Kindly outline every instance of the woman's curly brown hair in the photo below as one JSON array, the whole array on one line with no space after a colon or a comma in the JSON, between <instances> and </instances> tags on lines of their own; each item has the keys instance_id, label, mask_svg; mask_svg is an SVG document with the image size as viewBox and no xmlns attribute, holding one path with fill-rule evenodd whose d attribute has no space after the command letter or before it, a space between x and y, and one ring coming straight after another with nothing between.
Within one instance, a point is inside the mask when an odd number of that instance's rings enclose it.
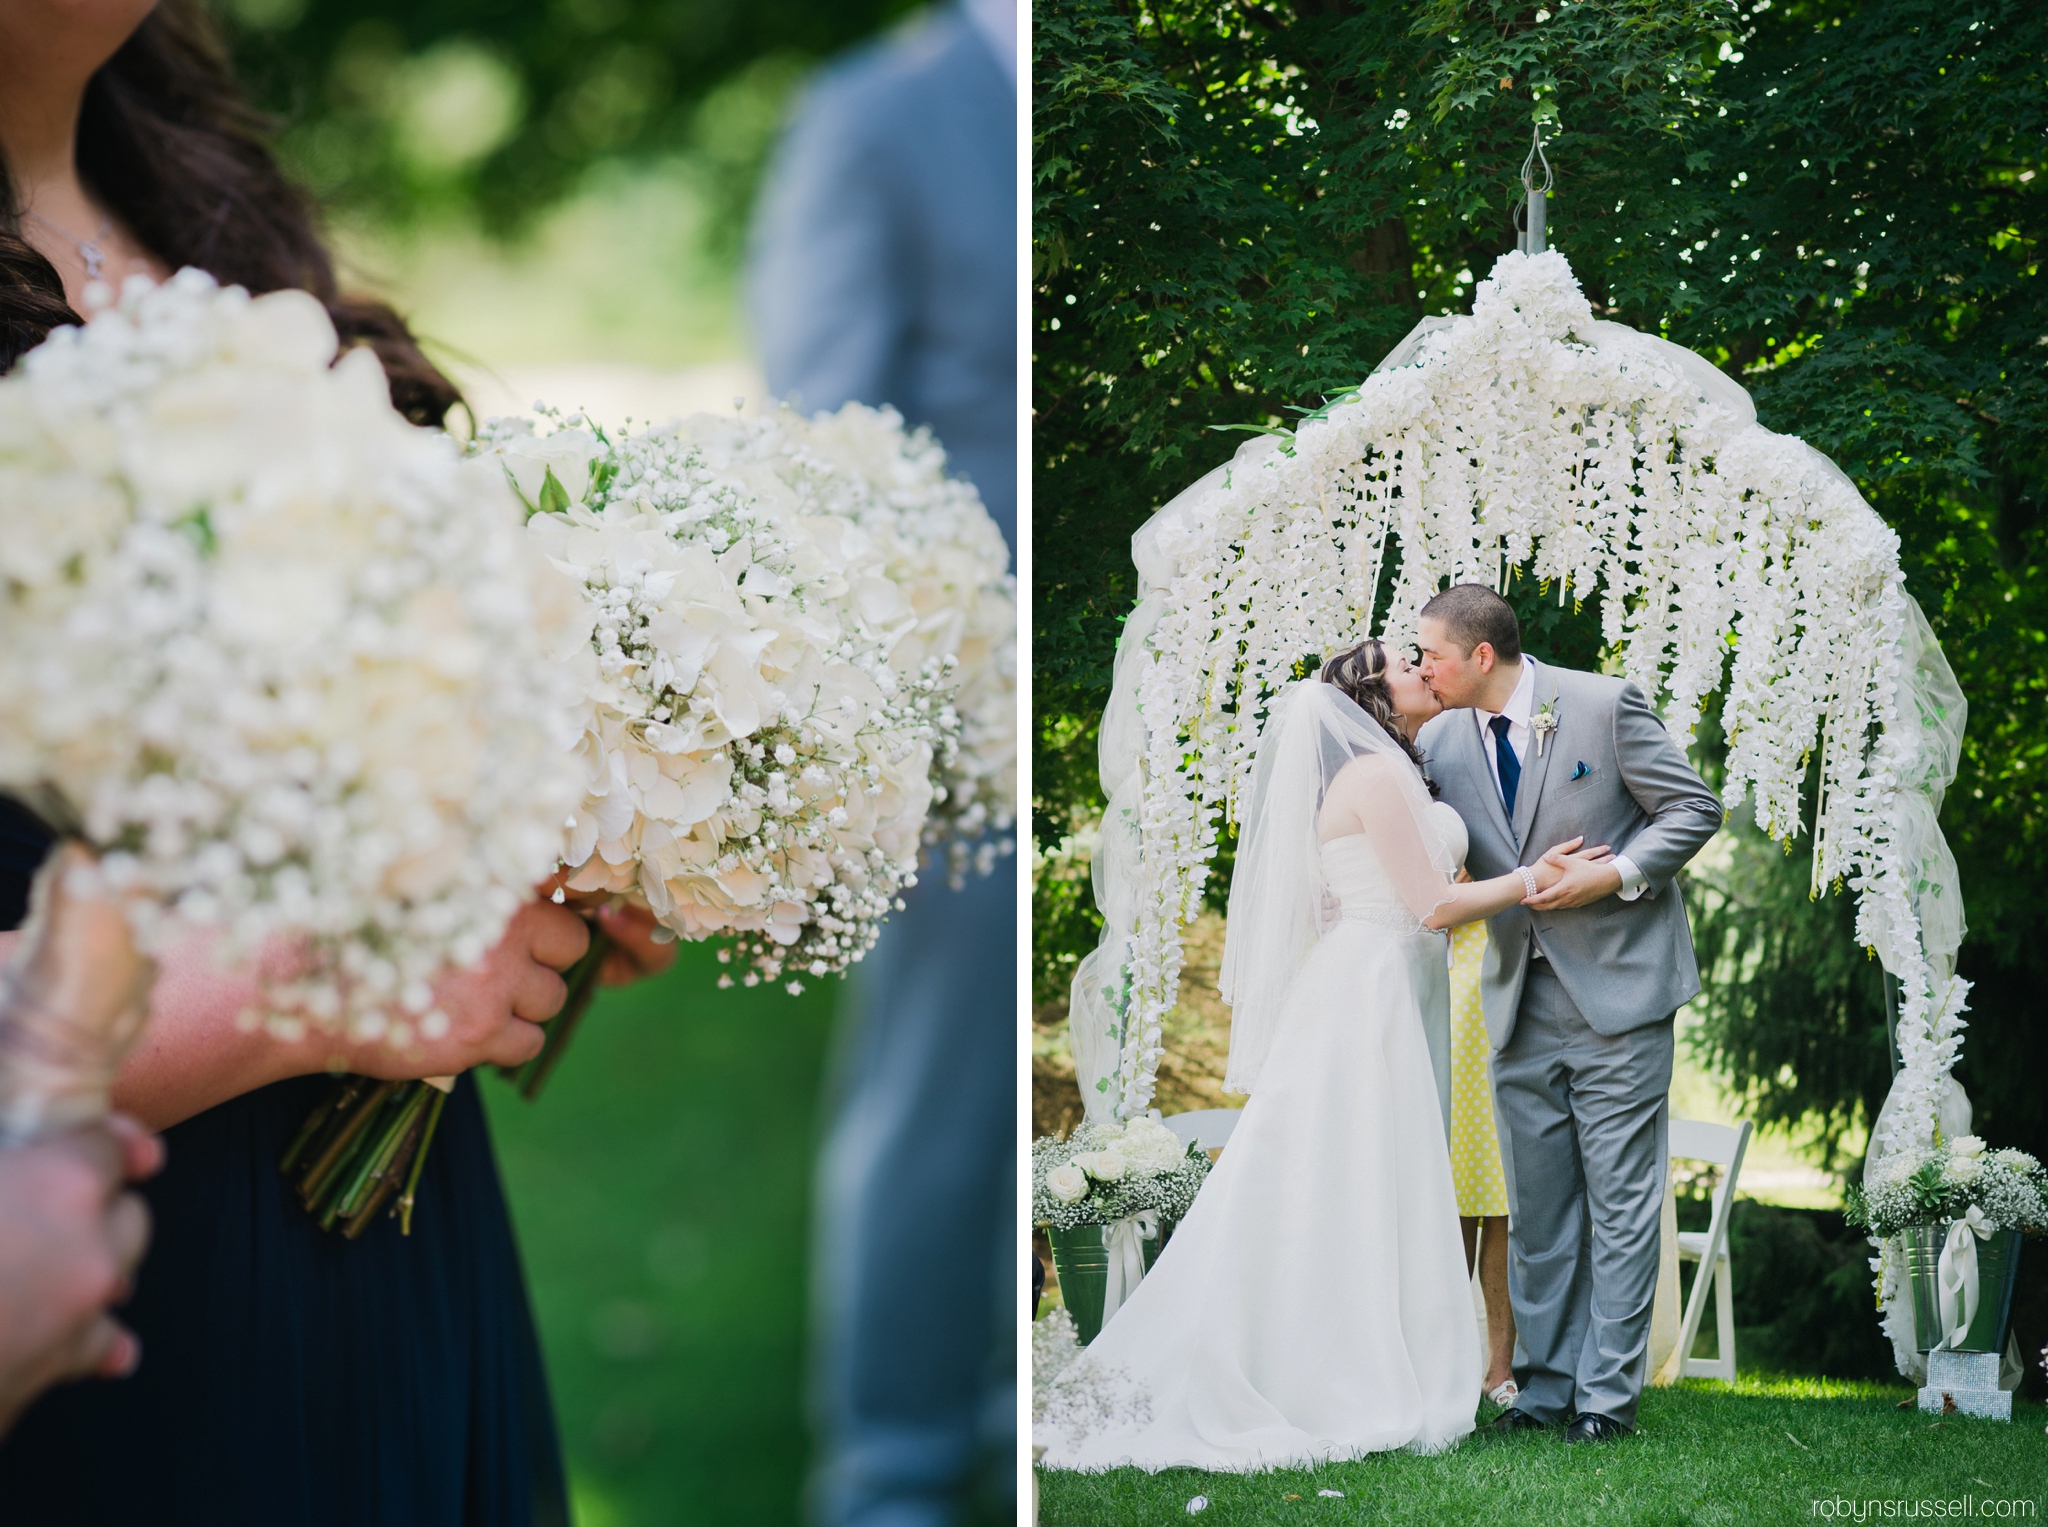
<instances>
[{"instance_id":1,"label":"woman's curly brown hair","mask_svg":"<svg viewBox=\"0 0 2048 1527\"><path fill-rule=\"evenodd\" d=\"M1388 655L1385 643L1370 637L1330 657L1320 671L1320 680L1337 688L1377 722L1421 770L1432 799L1439 795L1438 786L1428 776L1423 756L1402 728L1386 677Z\"/></svg>"},{"instance_id":2,"label":"woman's curly brown hair","mask_svg":"<svg viewBox=\"0 0 2048 1527\"><path fill-rule=\"evenodd\" d=\"M224 44L200 0L163 0L86 85L75 146L81 177L146 248L173 270L191 265L256 294L287 288L303 289L325 304L344 349L367 345L383 363L395 408L417 424L438 425L461 395L425 356L402 320L385 304L340 295L331 258L317 231L314 204L281 170L267 144L270 124L250 106L234 76ZM20 192L0 161L0 373L60 325L78 323L54 266L20 235Z\"/></svg>"}]
</instances>

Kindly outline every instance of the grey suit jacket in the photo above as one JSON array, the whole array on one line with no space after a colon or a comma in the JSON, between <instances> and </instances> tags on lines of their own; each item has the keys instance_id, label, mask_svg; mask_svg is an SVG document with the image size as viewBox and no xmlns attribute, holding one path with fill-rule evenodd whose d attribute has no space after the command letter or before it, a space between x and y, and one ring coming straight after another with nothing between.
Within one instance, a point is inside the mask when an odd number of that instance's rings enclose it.
<instances>
[{"instance_id":1,"label":"grey suit jacket","mask_svg":"<svg viewBox=\"0 0 2048 1527\"><path fill-rule=\"evenodd\" d=\"M1648 882L1644 894L1632 903L1615 894L1585 907L1536 914L1515 905L1489 920L1490 945L1481 982L1490 1040L1497 1051L1511 1038L1532 948L1540 949L1580 1013L1597 1033L1610 1036L1668 1018L1700 988L1683 900L1671 880L1717 830L1724 816L1720 805L1631 682L1542 664L1537 669L1536 706L1553 705L1558 725L1539 755L1533 743L1520 775L1514 820L1508 819L1471 709L1446 711L1426 725L1418 738L1432 778L1469 827L1468 867L1475 880L1495 877L1536 862L1550 846L1579 835L1630 857Z\"/></svg>"},{"instance_id":2,"label":"grey suit jacket","mask_svg":"<svg viewBox=\"0 0 2048 1527\"><path fill-rule=\"evenodd\" d=\"M851 401L897 407L912 425L930 425L956 471L973 481L992 515L1015 546L1017 438L1017 118L1015 89L979 32L956 5L944 5L909 27L825 67L801 97L770 166L752 231L747 286L751 319L770 391L812 413Z\"/></svg>"}]
</instances>

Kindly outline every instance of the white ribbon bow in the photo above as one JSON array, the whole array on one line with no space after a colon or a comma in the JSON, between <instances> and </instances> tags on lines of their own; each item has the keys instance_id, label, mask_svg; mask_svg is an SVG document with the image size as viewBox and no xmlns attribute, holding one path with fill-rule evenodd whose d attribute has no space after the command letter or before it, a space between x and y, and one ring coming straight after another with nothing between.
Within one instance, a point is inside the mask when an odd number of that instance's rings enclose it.
<instances>
[{"instance_id":1,"label":"white ribbon bow","mask_svg":"<svg viewBox=\"0 0 2048 1527\"><path fill-rule=\"evenodd\" d=\"M1147 1208L1103 1227L1102 1238L1107 1254L1107 1263L1103 1315L1104 1325L1135 1290L1145 1273L1143 1241L1157 1238L1160 1232L1157 1212Z\"/></svg>"},{"instance_id":2,"label":"white ribbon bow","mask_svg":"<svg viewBox=\"0 0 2048 1527\"><path fill-rule=\"evenodd\" d=\"M1945 1334L1938 1346L1955 1351L1966 1335L1977 1313L1980 1297L1977 1240L1990 1238L1991 1232L1979 1207L1972 1205L1964 1217L1951 1225L1937 1263L1937 1287L1941 1327Z\"/></svg>"}]
</instances>

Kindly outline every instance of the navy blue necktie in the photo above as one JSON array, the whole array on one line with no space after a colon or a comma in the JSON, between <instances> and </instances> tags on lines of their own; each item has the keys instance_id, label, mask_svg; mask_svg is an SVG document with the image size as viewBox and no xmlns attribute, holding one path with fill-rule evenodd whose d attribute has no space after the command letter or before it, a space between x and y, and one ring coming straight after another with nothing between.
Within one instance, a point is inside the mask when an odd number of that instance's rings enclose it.
<instances>
[{"instance_id":1,"label":"navy blue necktie","mask_svg":"<svg viewBox=\"0 0 2048 1527\"><path fill-rule=\"evenodd\" d=\"M1521 766L1508 739L1510 722L1505 716L1495 715L1489 723L1495 739L1495 747L1501 791L1509 820L1513 817Z\"/></svg>"}]
</instances>

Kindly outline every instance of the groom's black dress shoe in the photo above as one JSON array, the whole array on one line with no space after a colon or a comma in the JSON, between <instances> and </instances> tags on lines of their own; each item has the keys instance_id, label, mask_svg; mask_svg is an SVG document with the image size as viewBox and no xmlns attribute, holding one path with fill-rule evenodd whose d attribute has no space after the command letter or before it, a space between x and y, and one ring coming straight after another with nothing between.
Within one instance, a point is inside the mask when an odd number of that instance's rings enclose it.
<instances>
[{"instance_id":1,"label":"groom's black dress shoe","mask_svg":"<svg viewBox=\"0 0 2048 1527\"><path fill-rule=\"evenodd\" d=\"M1631 1429L1614 1419L1594 1413L1581 1413L1574 1418L1566 1430L1564 1439L1567 1444L1608 1441L1627 1436Z\"/></svg>"},{"instance_id":2,"label":"groom's black dress shoe","mask_svg":"<svg viewBox=\"0 0 2048 1527\"><path fill-rule=\"evenodd\" d=\"M1489 1435L1503 1436L1523 1431L1540 1431L1548 1429L1543 1422L1517 1408L1510 1408L1490 1422L1484 1429Z\"/></svg>"}]
</instances>

